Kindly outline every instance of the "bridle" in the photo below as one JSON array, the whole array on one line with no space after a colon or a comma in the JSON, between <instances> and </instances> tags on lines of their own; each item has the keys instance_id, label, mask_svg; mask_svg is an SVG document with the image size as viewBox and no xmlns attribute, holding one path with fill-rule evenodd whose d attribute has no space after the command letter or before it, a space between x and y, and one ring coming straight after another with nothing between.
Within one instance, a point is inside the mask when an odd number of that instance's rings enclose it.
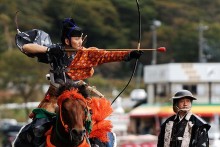
<instances>
[{"instance_id":1,"label":"bridle","mask_svg":"<svg viewBox=\"0 0 220 147\"><path fill-rule=\"evenodd\" d=\"M62 125L65 129L66 133L67 132L71 130L69 126L64 122L63 118L62 109L62 104L59 108L60 110L58 116L60 118ZM90 115L89 108L86 102L86 101L78 99L75 100L78 100L83 101L85 103L86 107L84 108L86 119L86 120L89 119Z\"/></svg>"},{"instance_id":2,"label":"bridle","mask_svg":"<svg viewBox=\"0 0 220 147\"><path fill-rule=\"evenodd\" d=\"M58 101L59 110L57 114L56 126L55 131L59 139L66 143L69 143L67 139L63 137L62 136L58 128L58 123L59 119L62 125L62 126L67 134L69 134L71 142L73 141L73 131L77 131L77 129L75 128L71 128L64 120L62 111L63 111L62 107L62 102L68 99L73 99L78 101L82 101L85 105L84 109L83 107L85 114L85 120L84 122L85 130L83 130L82 135L85 138L81 141L83 142L84 139L86 139L89 144L88 137L88 136L91 131L91 118L90 109L87 104L86 100L80 95L74 91L72 94L71 91L67 91L64 95L64 97L61 95L61 99L63 100ZM63 98L67 95L73 95L70 97ZM77 98L75 98L74 95L77 96L81 96ZM59 96L58 100L60 98Z\"/></svg>"}]
</instances>

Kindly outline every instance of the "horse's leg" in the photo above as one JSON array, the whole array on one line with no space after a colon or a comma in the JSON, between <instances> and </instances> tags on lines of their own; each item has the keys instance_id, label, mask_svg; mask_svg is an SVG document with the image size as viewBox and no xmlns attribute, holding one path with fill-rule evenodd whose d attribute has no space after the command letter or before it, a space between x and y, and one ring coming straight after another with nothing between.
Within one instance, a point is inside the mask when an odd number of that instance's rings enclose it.
<instances>
[{"instance_id":1,"label":"horse's leg","mask_svg":"<svg viewBox=\"0 0 220 147\"><path fill-rule=\"evenodd\" d=\"M49 130L52 125L52 118L35 118L32 122L32 126L34 137L33 142L34 146L38 147L42 147L45 146L46 136L45 138L45 133Z\"/></svg>"},{"instance_id":2,"label":"horse's leg","mask_svg":"<svg viewBox=\"0 0 220 147\"><path fill-rule=\"evenodd\" d=\"M45 133L51 125L51 123L48 118L47 120L43 120L47 118L42 118L44 119L36 119L29 124L21 128L13 143L12 142L12 147L44 147L45 145L46 138L45 135L44 137ZM48 123L45 123L46 121Z\"/></svg>"},{"instance_id":3,"label":"horse's leg","mask_svg":"<svg viewBox=\"0 0 220 147\"><path fill-rule=\"evenodd\" d=\"M111 132L108 132L109 143L108 141L107 143L107 147L116 147L117 145L116 138L116 134Z\"/></svg>"},{"instance_id":4,"label":"horse's leg","mask_svg":"<svg viewBox=\"0 0 220 147\"><path fill-rule=\"evenodd\" d=\"M32 112L29 116L31 118L33 118L33 120L31 123L31 129L32 137L31 135L32 142L31 140L30 146L25 146L24 141L23 142L24 135L21 136L19 133L19 135L13 144L14 146L15 147L43 147L45 143L45 137L44 135L51 125L51 120L47 118L40 118L36 119L35 116L36 115ZM53 113L55 112L55 108L57 107L57 99L55 95L57 89L55 86L51 85L50 86L45 96L45 97L40 103L38 107L39 108L41 108ZM26 138L28 138L27 135Z\"/></svg>"},{"instance_id":5,"label":"horse's leg","mask_svg":"<svg viewBox=\"0 0 220 147\"><path fill-rule=\"evenodd\" d=\"M89 139L91 146L92 147L106 147L107 144L103 142L102 142L97 138L89 138Z\"/></svg>"},{"instance_id":6,"label":"horse's leg","mask_svg":"<svg viewBox=\"0 0 220 147\"><path fill-rule=\"evenodd\" d=\"M101 147L117 147L116 137L115 133L109 132L108 133L108 137L109 141L105 143L100 141L98 138L91 138L89 139L92 147L100 146Z\"/></svg>"},{"instance_id":7,"label":"horse's leg","mask_svg":"<svg viewBox=\"0 0 220 147\"><path fill-rule=\"evenodd\" d=\"M18 134L17 134L15 139L12 143L12 147L33 147L32 143L31 143L33 140L33 135L32 131L31 124L26 124L28 125L23 126L20 130Z\"/></svg>"}]
</instances>

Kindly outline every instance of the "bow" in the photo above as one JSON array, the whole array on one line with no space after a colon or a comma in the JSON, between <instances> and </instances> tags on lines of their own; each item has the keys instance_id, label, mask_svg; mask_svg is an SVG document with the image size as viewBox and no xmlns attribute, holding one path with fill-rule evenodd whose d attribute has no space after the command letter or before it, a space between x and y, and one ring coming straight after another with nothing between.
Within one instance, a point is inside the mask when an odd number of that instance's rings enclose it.
<instances>
[{"instance_id":1,"label":"bow","mask_svg":"<svg viewBox=\"0 0 220 147\"><path fill-rule=\"evenodd\" d=\"M140 11L139 2L140 1L136 0L137 7L139 20L139 26L138 41L137 50L140 50L141 34L141 16ZM115 98L112 102L111 105L115 102L117 98L121 95L128 86L130 83L135 73L138 62L138 59L136 59L135 64L133 68L133 69L132 73L128 82L124 88L122 90Z\"/></svg>"}]
</instances>

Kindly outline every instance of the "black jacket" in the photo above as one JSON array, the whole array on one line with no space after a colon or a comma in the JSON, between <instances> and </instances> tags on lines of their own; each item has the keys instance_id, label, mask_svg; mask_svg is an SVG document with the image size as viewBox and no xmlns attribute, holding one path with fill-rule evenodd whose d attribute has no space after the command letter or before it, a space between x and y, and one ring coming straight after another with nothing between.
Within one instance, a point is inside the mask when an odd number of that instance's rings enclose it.
<instances>
[{"instance_id":1,"label":"black jacket","mask_svg":"<svg viewBox=\"0 0 220 147\"><path fill-rule=\"evenodd\" d=\"M172 147L181 147L182 142L184 139L183 135L184 135L185 132L186 137L188 133L189 138L185 140L188 140L188 146L191 147L199 147L203 145L205 145L207 147L209 146L209 142L208 131L209 130L211 126L204 121L203 119L196 115L191 113L188 113L181 121L177 120L180 119L175 115L174 115L170 117L161 125L161 129L160 133L158 137L158 142L157 146L159 147L163 147L167 146ZM170 126L170 130L169 128L168 126Z\"/></svg>"}]
</instances>

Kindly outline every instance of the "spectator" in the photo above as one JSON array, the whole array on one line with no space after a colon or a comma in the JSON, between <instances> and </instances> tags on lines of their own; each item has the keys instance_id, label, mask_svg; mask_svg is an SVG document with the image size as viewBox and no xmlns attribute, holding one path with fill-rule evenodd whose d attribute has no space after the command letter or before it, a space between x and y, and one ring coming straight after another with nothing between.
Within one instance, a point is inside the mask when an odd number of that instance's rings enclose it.
<instances>
[{"instance_id":1,"label":"spectator","mask_svg":"<svg viewBox=\"0 0 220 147\"><path fill-rule=\"evenodd\" d=\"M190 91L186 90L180 90L172 97L173 105L173 110L176 114L170 117L161 125L161 129L160 133L158 137L158 142L157 146L160 147L208 147L209 145L209 139L208 132L210 128L210 125L206 123L203 119L196 115L191 112L192 102L193 100L197 100L198 99L194 97Z\"/></svg>"}]
</instances>

